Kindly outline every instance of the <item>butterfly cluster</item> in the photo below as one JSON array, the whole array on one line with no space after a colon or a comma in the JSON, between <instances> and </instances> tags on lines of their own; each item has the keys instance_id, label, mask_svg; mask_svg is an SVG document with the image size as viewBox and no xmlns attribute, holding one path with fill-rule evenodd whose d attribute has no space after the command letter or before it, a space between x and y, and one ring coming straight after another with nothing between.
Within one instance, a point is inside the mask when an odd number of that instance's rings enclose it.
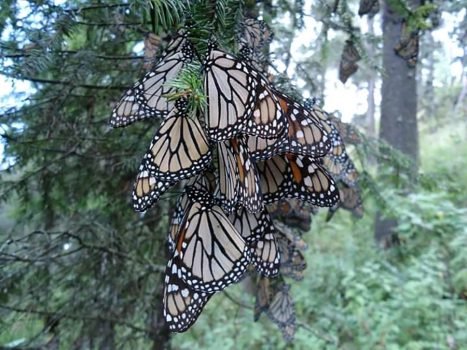
<instances>
[{"instance_id":1,"label":"butterfly cluster","mask_svg":"<svg viewBox=\"0 0 467 350\"><path fill-rule=\"evenodd\" d=\"M168 237L170 256L166 269L163 301L165 319L171 331L183 332L193 324L213 294L242 279L251 265L261 277L271 278L280 274L300 280L305 267L304 258L288 236L277 230L266 206L282 200L293 198L318 207L332 207L338 204L340 193L333 175L338 173L328 168L327 161L340 162L341 154L334 150L342 140L329 115L314 105L306 105L276 88L267 78L262 68L260 51L272 36L263 22L249 19L242 24L239 37L240 55L234 55L211 42L204 59L200 59L190 38L190 31L184 28L178 31L159 60L147 74L125 93L112 112L110 123L113 127L122 127L143 119L157 117L163 120L141 162L132 195L132 204L136 211L144 212L156 203L165 191L181 182L182 190L171 219ZM179 94L170 83L187 65L198 60L201 67L200 71L207 103L203 110L189 108L187 93ZM268 310L280 309L281 300L287 297L288 291L285 286L278 297L270 300ZM282 314L278 321L281 328L292 323ZM351 174L353 170L346 165L346 172Z\"/></svg>"}]
</instances>

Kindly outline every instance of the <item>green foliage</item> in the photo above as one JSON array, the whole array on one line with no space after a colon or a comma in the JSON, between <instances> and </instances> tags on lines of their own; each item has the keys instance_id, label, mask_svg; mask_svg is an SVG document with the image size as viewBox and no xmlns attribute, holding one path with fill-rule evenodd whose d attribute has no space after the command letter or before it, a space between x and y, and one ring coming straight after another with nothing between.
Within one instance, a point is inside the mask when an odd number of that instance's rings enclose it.
<instances>
[{"instance_id":1,"label":"green foliage","mask_svg":"<svg viewBox=\"0 0 467 350\"><path fill-rule=\"evenodd\" d=\"M170 86L176 87L177 92L167 96L168 100L175 100L181 96L189 96L189 110L201 112L206 105L206 97L204 94L204 89L202 81L199 77L199 73L201 68L198 64L191 64L186 66L179 76L175 78L170 82Z\"/></svg>"},{"instance_id":2,"label":"green foliage","mask_svg":"<svg viewBox=\"0 0 467 350\"><path fill-rule=\"evenodd\" d=\"M122 130L108 130L107 121L112 106L141 73L142 57L133 51L153 25L157 33L168 32L180 26L186 11L191 13L195 43L201 56L211 33L232 50L235 25L243 12L242 1L158 1L137 1L125 3L68 2L58 7L51 1L30 2L23 24L19 25L19 9L16 1L4 1L0 6L0 30L10 24L15 33L1 41L3 75L31 79L35 89L32 96L12 110L4 111L0 120L6 155L14 160L12 166L1 173L0 195L3 202L0 237L0 346L43 346L54 333L59 334L62 348L99 346L109 330L119 349L145 349L153 345L153 333L160 330L161 277L166 261L164 254L169 209L173 204L174 194L166 195L154 210L143 216L131 212L128 198L140 158L150 141L158 122L146 121ZM315 217L312 231L305 236L310 247L306 254L308 266L304 280L292 286L298 314L298 330L294 344L285 344L279 331L263 315L257 323L252 322L254 299L247 281L213 297L195 326L186 333L172 336L174 349L452 349L467 343L467 248L466 171L467 145L462 124L457 123L422 135L421 157L422 173L416 181L408 175L413 167L407 159L386 145L369 140L355 150L363 171L366 216L356 223L348 213L338 212L331 223L324 223L324 212ZM324 23L323 36L309 46L315 53L302 68L315 80L333 60L332 54L338 45L327 40L327 27L353 34L349 2L343 0L336 13L329 5L335 1L318 1L316 12ZM399 245L386 252L376 249L372 235L373 219L376 209L384 209L384 215L398 218ZM194 110L206 103L198 74L199 66L188 67L173 83L179 94L189 94ZM281 1L264 17L293 12L292 26L280 27L279 33L289 44L295 30L303 24L303 1ZM364 160L370 154L386 171L376 178L374 166ZM409 181L414 182L412 195L398 189ZM439 113L448 114L450 99L439 98L447 101ZM60 320L54 332L50 328L50 318ZM420 18L425 17L430 10L427 6L418 11ZM320 93L318 85L306 89ZM442 91L452 97L457 91Z\"/></svg>"}]
</instances>

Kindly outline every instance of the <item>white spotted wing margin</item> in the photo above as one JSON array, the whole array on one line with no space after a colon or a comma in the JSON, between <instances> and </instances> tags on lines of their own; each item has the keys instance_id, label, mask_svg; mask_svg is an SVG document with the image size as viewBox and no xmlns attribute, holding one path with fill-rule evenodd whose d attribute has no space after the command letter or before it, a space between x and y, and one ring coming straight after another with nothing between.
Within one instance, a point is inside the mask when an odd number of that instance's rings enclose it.
<instances>
[{"instance_id":1,"label":"white spotted wing margin","mask_svg":"<svg viewBox=\"0 0 467 350\"><path fill-rule=\"evenodd\" d=\"M177 234L175 250L173 257L173 272L178 274L193 290L210 293L222 290L230 284L238 282L244 275L250 260L249 249L244 240L219 206L215 205L214 198L206 192L195 190L189 190L188 195L192 203L185 216Z\"/></svg>"},{"instance_id":2,"label":"white spotted wing margin","mask_svg":"<svg viewBox=\"0 0 467 350\"><path fill-rule=\"evenodd\" d=\"M261 276L273 277L278 274L280 265L280 254L275 236L276 231L268 212L265 210L259 213L251 213L243 207L238 210L229 216L230 220L240 233L250 247L251 255L251 262Z\"/></svg>"},{"instance_id":3,"label":"white spotted wing margin","mask_svg":"<svg viewBox=\"0 0 467 350\"><path fill-rule=\"evenodd\" d=\"M203 171L211 162L211 152L209 143L202 127L197 117L189 115L187 111L181 108L174 107L172 111L162 124L152 141L148 151L145 155L143 161L145 166L152 175L162 180L169 182L174 182L191 177Z\"/></svg>"},{"instance_id":4,"label":"white spotted wing margin","mask_svg":"<svg viewBox=\"0 0 467 350\"><path fill-rule=\"evenodd\" d=\"M132 193L132 205L134 210L138 212L144 212L152 206L158 201L160 197L166 190L175 185L175 183L162 180L156 177L151 175L145 166L142 163L139 168L137 178L134 185Z\"/></svg>"},{"instance_id":5,"label":"white spotted wing margin","mask_svg":"<svg viewBox=\"0 0 467 350\"><path fill-rule=\"evenodd\" d=\"M260 73L246 62L212 46L204 66L205 72L205 80L204 84L208 102L206 114L208 137L217 142L227 140L239 134L248 134L266 138L272 138L280 135L287 124L281 106L270 85Z\"/></svg>"},{"instance_id":6,"label":"white spotted wing margin","mask_svg":"<svg viewBox=\"0 0 467 350\"><path fill-rule=\"evenodd\" d=\"M208 104L206 115L208 135L212 140L217 142L230 139L239 133L243 132L248 119L251 115L256 101L256 95L258 80L257 72L251 69L247 64L231 55L222 51L216 49L214 44L211 45L208 57L204 65L205 73L205 79L204 83L207 96Z\"/></svg>"},{"instance_id":7,"label":"white spotted wing margin","mask_svg":"<svg viewBox=\"0 0 467 350\"><path fill-rule=\"evenodd\" d=\"M251 246L252 254L252 261L258 273L263 276L268 277L274 277L278 275L280 266L280 254L275 237L272 233L267 233L265 236L256 242Z\"/></svg>"},{"instance_id":8,"label":"white spotted wing margin","mask_svg":"<svg viewBox=\"0 0 467 350\"><path fill-rule=\"evenodd\" d=\"M167 83L177 76L187 62L190 62L194 56L194 49L187 37L188 33L185 29L181 29L169 44L167 49L154 67L143 78L138 81L128 90L124 94L113 110L110 119L110 125L113 127L125 127L137 121L149 118L166 116L172 108L174 103L166 98L167 94L173 93L174 88Z\"/></svg>"},{"instance_id":9,"label":"white spotted wing margin","mask_svg":"<svg viewBox=\"0 0 467 350\"><path fill-rule=\"evenodd\" d=\"M170 260L167 265L164 285L163 306L163 312L165 320L171 332L184 332L193 324L194 324L205 306L213 294L204 292L194 291L178 276L178 269L173 269L174 265L172 260Z\"/></svg>"},{"instance_id":10,"label":"white spotted wing margin","mask_svg":"<svg viewBox=\"0 0 467 350\"><path fill-rule=\"evenodd\" d=\"M276 156L268 160L256 163L260 179L260 185L264 203L269 204L285 198L296 198L307 202L312 205L324 207L330 207L336 204L339 199L339 192L336 183L327 170L312 158L303 156L298 156L290 154L283 156Z\"/></svg>"}]
</instances>

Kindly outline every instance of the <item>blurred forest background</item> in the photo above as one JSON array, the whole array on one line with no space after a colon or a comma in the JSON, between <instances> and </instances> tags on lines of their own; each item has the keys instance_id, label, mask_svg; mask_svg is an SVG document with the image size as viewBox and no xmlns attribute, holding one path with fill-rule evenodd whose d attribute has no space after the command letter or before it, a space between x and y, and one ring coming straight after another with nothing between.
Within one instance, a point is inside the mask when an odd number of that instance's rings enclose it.
<instances>
[{"instance_id":1,"label":"blurred forest background","mask_svg":"<svg viewBox=\"0 0 467 350\"><path fill-rule=\"evenodd\" d=\"M311 229L303 237L309 247L304 253L308 266L301 281L291 281L298 327L293 343L285 343L279 330L265 316L253 323L254 294L247 280L215 295L193 327L184 334L169 335L160 316L168 215L174 196L169 194L143 217L130 209L129 198L137 168L155 129L152 121L113 131L108 125L109 114L123 92L146 71L162 38L180 25L180 14L188 9L189 1L153 1L154 12L148 1L2 1L0 5L0 44L2 87L13 86L12 93L2 99L0 113L1 164L0 207L0 349L11 349L379 349L467 349L467 50L467 1L415 0L281 0L245 1L242 8L251 16L263 16L276 34L270 46L270 72L278 78L287 74L303 97L316 97L325 109L357 127L363 140L349 150L360 172L365 211L361 220L340 209L328 223L324 209L312 217ZM358 70L343 84L337 77L344 47L350 41L359 53ZM238 8L238 0L204 1L227 19L232 8Z\"/></svg>"}]
</instances>

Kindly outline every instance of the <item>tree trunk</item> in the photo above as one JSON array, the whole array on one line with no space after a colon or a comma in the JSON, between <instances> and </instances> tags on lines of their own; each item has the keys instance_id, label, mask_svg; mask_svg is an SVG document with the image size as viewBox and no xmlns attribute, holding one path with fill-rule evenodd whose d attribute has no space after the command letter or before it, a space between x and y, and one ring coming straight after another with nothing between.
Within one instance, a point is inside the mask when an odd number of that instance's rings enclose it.
<instances>
[{"instance_id":1,"label":"tree trunk","mask_svg":"<svg viewBox=\"0 0 467 350\"><path fill-rule=\"evenodd\" d=\"M159 289L160 293L155 293L154 298L154 307L151 311L149 315L149 326L151 330L149 337L152 342L152 350L170 350L171 346L170 341L171 333L165 321L163 313L163 295L164 281L165 275L161 273L160 280L160 287ZM167 260L166 256L168 255L164 246L164 252L161 251L161 257L164 257L164 264Z\"/></svg>"},{"instance_id":2,"label":"tree trunk","mask_svg":"<svg viewBox=\"0 0 467 350\"><path fill-rule=\"evenodd\" d=\"M426 43L428 47L428 50L423 50L425 51L428 64L427 67L428 72L425 87L424 99L427 104L425 110L426 118L430 125L430 131L433 132L436 130L436 125L438 124L436 118L436 111L434 85L435 57L433 53L435 42L431 31L426 32Z\"/></svg>"},{"instance_id":3,"label":"tree trunk","mask_svg":"<svg viewBox=\"0 0 467 350\"><path fill-rule=\"evenodd\" d=\"M374 137L376 136L375 119L375 91L377 76L376 72L374 70L368 82L367 110L366 117L366 130L369 136ZM368 33L372 36L374 35L374 16L367 16L368 29ZM375 52L376 48L373 42L369 46L369 52Z\"/></svg>"},{"instance_id":4,"label":"tree trunk","mask_svg":"<svg viewBox=\"0 0 467 350\"><path fill-rule=\"evenodd\" d=\"M385 1L383 12L383 71L380 135L380 139L388 143L413 160L411 172L414 176L417 170L418 154L417 102L416 81L416 70L414 66L409 66L405 60L395 54L394 48L398 45L401 35L403 18L390 7L390 1ZM379 212L376 217L375 230L375 240L382 247L390 247L398 239L394 235L394 229L397 223L396 219L384 219ZM419 4L419 0L412 0L411 4L415 6Z\"/></svg>"}]
</instances>

